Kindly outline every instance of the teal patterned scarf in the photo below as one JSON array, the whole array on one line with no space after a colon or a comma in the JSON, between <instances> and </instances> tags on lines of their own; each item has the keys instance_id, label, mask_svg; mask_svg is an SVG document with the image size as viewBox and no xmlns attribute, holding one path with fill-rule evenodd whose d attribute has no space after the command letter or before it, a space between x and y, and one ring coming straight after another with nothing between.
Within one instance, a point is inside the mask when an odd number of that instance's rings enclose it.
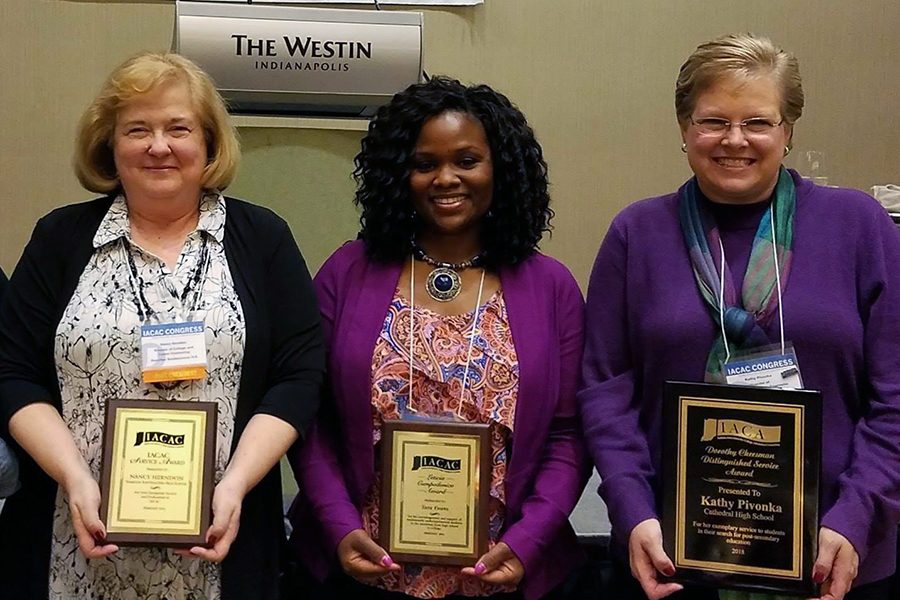
<instances>
[{"instance_id":1,"label":"teal patterned scarf","mask_svg":"<svg viewBox=\"0 0 900 600\"><path fill-rule=\"evenodd\" d=\"M719 306L720 291L724 299L724 327L730 352L765 345L769 340L760 327L777 311L778 296L772 244L773 218L782 293L786 284L791 263L794 217L796 202L795 185L789 173L782 166L774 192L772 206L765 212L755 235L741 293L744 309L739 307L732 277L728 265L724 265L724 290L720 290L720 234L712 216L702 207L699 188L695 177L680 189L679 214L681 225L697 283L719 332L707 360L705 380L709 382L724 382L722 363L726 357L725 340L721 337L722 323ZM719 600L797 600L793 597L727 590L719 590Z\"/></svg>"},{"instance_id":2,"label":"teal patterned scarf","mask_svg":"<svg viewBox=\"0 0 900 600\"><path fill-rule=\"evenodd\" d=\"M720 290L720 234L714 219L702 205L701 193L694 177L680 189L679 216L682 230L697 283L719 333L708 356L705 378L707 382L723 382L722 365L727 353L721 332L723 328L719 305L720 292L724 299L724 328L730 353L767 344L769 340L761 328L777 310L778 296L772 248L777 247L778 261L782 293L787 282L792 256L794 215L796 204L795 185L789 173L782 166L774 192L771 208L765 212L760 222L754 239L741 293L743 309L739 306L732 276L727 264L724 265L724 290ZM776 244L772 244L773 220Z\"/></svg>"}]
</instances>

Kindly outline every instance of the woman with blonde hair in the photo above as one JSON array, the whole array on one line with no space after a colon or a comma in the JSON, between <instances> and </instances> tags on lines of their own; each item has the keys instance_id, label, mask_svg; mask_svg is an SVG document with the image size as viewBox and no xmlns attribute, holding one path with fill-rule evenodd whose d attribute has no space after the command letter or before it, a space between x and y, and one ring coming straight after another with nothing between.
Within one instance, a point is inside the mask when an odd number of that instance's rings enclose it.
<instances>
[{"instance_id":1,"label":"woman with blonde hair","mask_svg":"<svg viewBox=\"0 0 900 600\"><path fill-rule=\"evenodd\" d=\"M75 171L84 187L105 196L55 210L39 221L10 284L8 297L0 313L0 423L23 457L21 490L10 498L0 518L0 574L6 596L18 598L198 598L277 599L284 531L278 460L306 428L317 407L324 360L316 301L307 269L286 223L270 211L221 194L234 175L240 150L222 100L209 78L191 61L174 54L141 53L116 68L84 114L79 127ZM104 406L117 397L166 403L202 401L217 403L213 520L204 545L176 551L165 548L119 548L105 541L106 529L98 510ZM140 332L143 325L201 321L198 343L206 347L206 375L150 383L143 375Z\"/></svg>"},{"instance_id":2,"label":"woman with blonde hair","mask_svg":"<svg viewBox=\"0 0 900 600\"><path fill-rule=\"evenodd\" d=\"M675 101L683 151L694 174L677 192L635 203L622 211L613 221L599 251L588 289L584 370L579 397L588 446L602 479L600 492L608 507L621 566L618 598L660 598L679 592L681 586L662 577L676 574L676 566L665 552L659 518L663 385L666 380L725 382L722 364L737 353L776 343L792 344L805 387L821 391L823 418L820 529L812 579L821 585L821 599L888 599L888 580L895 568L897 523L900 518L900 371L896 368L900 347L900 237L887 214L872 198L856 190L817 186L783 166L804 101L797 60L762 36L728 35L699 46L683 65L676 84ZM716 598L716 590L681 591L680 598ZM718 597L746 597L734 592L718 592Z\"/></svg>"}]
</instances>

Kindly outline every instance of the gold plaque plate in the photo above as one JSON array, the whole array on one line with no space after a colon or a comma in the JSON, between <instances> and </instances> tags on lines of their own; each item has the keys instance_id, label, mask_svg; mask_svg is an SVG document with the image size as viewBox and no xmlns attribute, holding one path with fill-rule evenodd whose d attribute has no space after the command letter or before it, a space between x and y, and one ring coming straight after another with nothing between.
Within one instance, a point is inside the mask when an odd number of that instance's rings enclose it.
<instances>
[{"instance_id":1,"label":"gold plaque plate","mask_svg":"<svg viewBox=\"0 0 900 600\"><path fill-rule=\"evenodd\" d=\"M185 547L205 544L205 537L211 518L217 404L207 402L191 402L112 400L107 403L101 485L101 516L107 528L107 542L122 545Z\"/></svg>"},{"instance_id":2,"label":"gold plaque plate","mask_svg":"<svg viewBox=\"0 0 900 600\"><path fill-rule=\"evenodd\" d=\"M678 382L665 382L662 485L662 520L664 545L676 568L675 582L809 597L818 595L812 578L813 562L817 552L819 477L821 461L821 398L818 392Z\"/></svg>"},{"instance_id":3,"label":"gold plaque plate","mask_svg":"<svg viewBox=\"0 0 900 600\"><path fill-rule=\"evenodd\" d=\"M383 477L380 532L381 544L395 561L428 564L471 565L487 550L489 489L491 473L489 425L446 421L392 421L385 421L382 431L382 467Z\"/></svg>"}]
</instances>

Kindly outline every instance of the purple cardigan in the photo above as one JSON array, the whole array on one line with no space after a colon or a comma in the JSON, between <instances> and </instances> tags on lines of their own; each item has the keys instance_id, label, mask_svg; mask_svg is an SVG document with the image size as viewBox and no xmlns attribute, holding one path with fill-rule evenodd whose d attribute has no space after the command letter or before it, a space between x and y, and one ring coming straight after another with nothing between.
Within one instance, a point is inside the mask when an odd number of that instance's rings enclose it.
<instances>
[{"instance_id":1,"label":"purple cardigan","mask_svg":"<svg viewBox=\"0 0 900 600\"><path fill-rule=\"evenodd\" d=\"M515 267L501 269L500 276L520 372L511 456L505 481L507 514L501 540L507 543L526 568L522 588L527 598L538 598L559 583L580 563L581 554L567 519L583 489L587 472L575 397L583 345L583 302L580 290L567 268L552 258L537 253ZM327 260L315 278L327 347L331 399L323 402L323 415L303 447L289 453L301 490L289 513L294 526L291 542L297 553L319 579L335 566L336 545L351 530L362 527L361 508L375 472L371 404L372 355L400 275L401 263L383 264L369 260L360 241L346 243Z\"/></svg>"},{"instance_id":2,"label":"purple cardigan","mask_svg":"<svg viewBox=\"0 0 900 600\"><path fill-rule=\"evenodd\" d=\"M850 539L861 559L856 585L887 578L895 569L897 523L900 518L900 234L882 207L861 191L816 186L792 172L797 188L793 263L783 297L785 338L794 344L805 387L822 391L823 413L822 524ZM583 382L579 397L588 446L603 481L600 492L607 504L617 542L623 542L637 522L657 516L657 474L660 465L661 389L664 379L703 381L705 361L717 331L697 288L678 220L676 193L632 204L615 218L597 256L589 285ZM731 269L746 267L749 244L743 256L727 255ZM777 317L764 328L771 341L779 339Z\"/></svg>"}]
</instances>

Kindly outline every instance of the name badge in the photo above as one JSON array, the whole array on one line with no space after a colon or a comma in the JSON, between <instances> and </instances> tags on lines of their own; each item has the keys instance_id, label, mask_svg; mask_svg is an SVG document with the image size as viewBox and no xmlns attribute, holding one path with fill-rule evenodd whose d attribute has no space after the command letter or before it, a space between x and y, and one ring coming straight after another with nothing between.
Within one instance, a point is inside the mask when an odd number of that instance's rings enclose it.
<instances>
[{"instance_id":1,"label":"name badge","mask_svg":"<svg viewBox=\"0 0 900 600\"><path fill-rule=\"evenodd\" d=\"M783 353L774 351L758 353L737 358L723 365L726 381L729 385L744 385L783 389L803 389L802 379L800 374L799 365L793 348L789 348Z\"/></svg>"},{"instance_id":2,"label":"name badge","mask_svg":"<svg viewBox=\"0 0 900 600\"><path fill-rule=\"evenodd\" d=\"M204 379L207 372L207 360L204 321L191 321L187 322L146 325L141 326L141 343L142 379L144 383L152 383Z\"/></svg>"}]
</instances>

